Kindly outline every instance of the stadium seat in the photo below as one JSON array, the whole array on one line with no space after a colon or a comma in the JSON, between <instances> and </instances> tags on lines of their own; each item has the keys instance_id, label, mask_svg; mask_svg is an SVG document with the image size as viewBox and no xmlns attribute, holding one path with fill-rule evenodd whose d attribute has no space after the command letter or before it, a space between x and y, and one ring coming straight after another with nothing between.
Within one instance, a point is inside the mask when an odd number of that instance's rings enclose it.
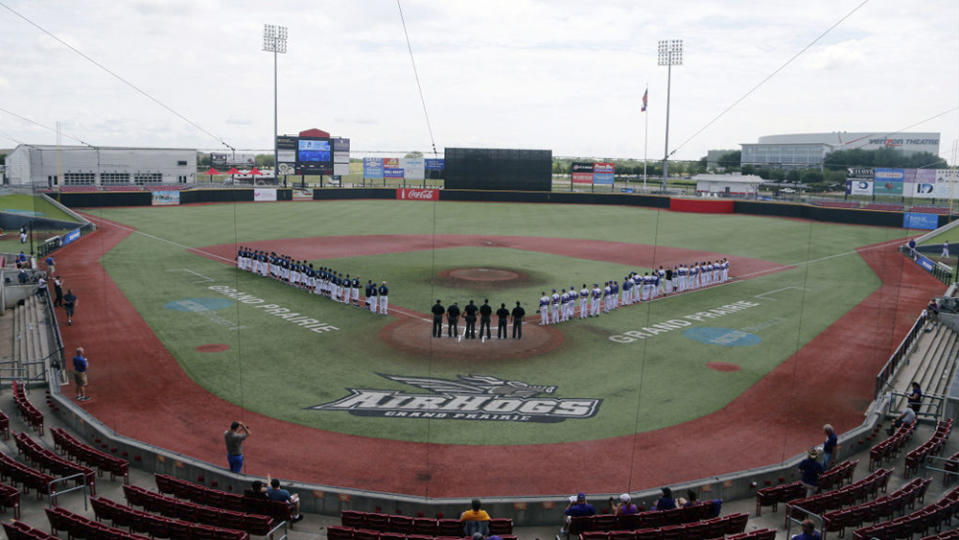
<instances>
[{"instance_id":1,"label":"stadium seat","mask_svg":"<svg viewBox=\"0 0 959 540\"><path fill-rule=\"evenodd\" d=\"M463 522L458 519L438 519L437 521L438 535L445 536L454 536L459 534L463 534L464 529Z\"/></svg>"},{"instance_id":2,"label":"stadium seat","mask_svg":"<svg viewBox=\"0 0 959 540\"><path fill-rule=\"evenodd\" d=\"M352 528L361 528L365 527L365 521L366 513L352 510L341 510L341 522L342 526Z\"/></svg>"},{"instance_id":3,"label":"stadium seat","mask_svg":"<svg viewBox=\"0 0 959 540\"><path fill-rule=\"evenodd\" d=\"M635 540L636 536L635 531L631 530L618 530L614 531L609 531L608 536L609 540Z\"/></svg>"},{"instance_id":4,"label":"stadium seat","mask_svg":"<svg viewBox=\"0 0 959 540\"><path fill-rule=\"evenodd\" d=\"M494 518L490 520L489 529L491 535L498 535L502 537L504 535L511 535L513 531L513 520L510 518Z\"/></svg>"},{"instance_id":5,"label":"stadium seat","mask_svg":"<svg viewBox=\"0 0 959 540\"><path fill-rule=\"evenodd\" d=\"M390 531L390 515L383 513L366 513L364 520L364 525L362 528L379 531Z\"/></svg>"},{"instance_id":6,"label":"stadium seat","mask_svg":"<svg viewBox=\"0 0 959 540\"><path fill-rule=\"evenodd\" d=\"M432 536L436 536L438 528L437 521L435 518L418 518L413 519L413 527L412 532L415 534L420 534Z\"/></svg>"},{"instance_id":7,"label":"stadium seat","mask_svg":"<svg viewBox=\"0 0 959 540\"><path fill-rule=\"evenodd\" d=\"M662 534L659 528L644 528L635 530L636 540L662 540Z\"/></svg>"},{"instance_id":8,"label":"stadium seat","mask_svg":"<svg viewBox=\"0 0 959 540\"><path fill-rule=\"evenodd\" d=\"M411 533L413 530L413 518L408 516L396 515L389 516L388 529L389 531L398 533L407 534ZM459 532L463 531L460 527Z\"/></svg>"},{"instance_id":9,"label":"stadium seat","mask_svg":"<svg viewBox=\"0 0 959 540\"><path fill-rule=\"evenodd\" d=\"M618 519L616 515L612 514L600 514L593 516L592 524L592 530L599 531L609 531L618 528ZM491 534L498 534L493 532L491 527Z\"/></svg>"},{"instance_id":10,"label":"stadium seat","mask_svg":"<svg viewBox=\"0 0 959 540\"><path fill-rule=\"evenodd\" d=\"M328 540L353 540L353 533L354 531L352 527L332 525L327 527L326 531Z\"/></svg>"}]
</instances>

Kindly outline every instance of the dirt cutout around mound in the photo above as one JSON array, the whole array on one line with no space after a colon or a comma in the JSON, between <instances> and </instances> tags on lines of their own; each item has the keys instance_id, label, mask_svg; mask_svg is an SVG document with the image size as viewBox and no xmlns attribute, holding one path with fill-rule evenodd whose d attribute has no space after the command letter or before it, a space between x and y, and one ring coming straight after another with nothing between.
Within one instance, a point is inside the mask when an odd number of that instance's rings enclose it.
<instances>
[{"instance_id":1,"label":"dirt cutout around mound","mask_svg":"<svg viewBox=\"0 0 959 540\"><path fill-rule=\"evenodd\" d=\"M518 287L526 285L529 280L528 274L511 269L498 267L472 267L470 268L458 268L441 271L433 278L433 284L455 288L468 286L473 289L496 291Z\"/></svg>"}]
</instances>

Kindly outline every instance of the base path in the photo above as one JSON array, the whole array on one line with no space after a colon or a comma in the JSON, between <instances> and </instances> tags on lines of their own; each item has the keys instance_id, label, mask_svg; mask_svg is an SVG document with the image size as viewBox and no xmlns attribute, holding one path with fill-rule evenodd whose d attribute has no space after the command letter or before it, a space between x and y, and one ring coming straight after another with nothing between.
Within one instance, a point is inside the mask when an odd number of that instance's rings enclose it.
<instances>
[{"instance_id":1,"label":"base path","mask_svg":"<svg viewBox=\"0 0 959 540\"><path fill-rule=\"evenodd\" d=\"M245 445L248 473L330 485L432 497L512 496L635 491L779 462L822 440L821 425L830 421L841 433L861 423L863 410L872 398L874 375L931 296L942 292L942 285L898 253L893 243L860 252L883 282L881 288L722 410L688 423L638 435L563 444L508 446L484 446L421 444L347 435L309 428L254 414L211 394L190 379L100 265L100 258L132 232L130 228L94 217L98 231L57 252L66 287L72 288L79 300L73 327L60 324L68 353L82 344L90 361L89 401L78 404L124 435L226 467L223 433L232 419L241 418L255 430ZM838 379L843 381L840 391L833 387Z\"/></svg>"}]
</instances>

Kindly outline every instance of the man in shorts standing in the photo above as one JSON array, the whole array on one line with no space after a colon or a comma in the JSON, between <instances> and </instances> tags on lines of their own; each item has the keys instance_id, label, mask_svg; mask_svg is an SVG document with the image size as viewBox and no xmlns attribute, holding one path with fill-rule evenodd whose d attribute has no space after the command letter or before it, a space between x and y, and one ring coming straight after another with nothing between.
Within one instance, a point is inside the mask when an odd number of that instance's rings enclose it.
<instances>
[{"instance_id":1,"label":"man in shorts standing","mask_svg":"<svg viewBox=\"0 0 959 540\"><path fill-rule=\"evenodd\" d=\"M63 299L63 305L67 315L68 319L68 325L72 325L72 318L77 302L77 297L72 293L72 289L68 289L67 293Z\"/></svg>"},{"instance_id":2,"label":"man in shorts standing","mask_svg":"<svg viewBox=\"0 0 959 540\"><path fill-rule=\"evenodd\" d=\"M85 389L88 383L87 373L88 365L88 361L84 355L84 348L79 346L76 350L76 354L73 358L74 372L74 377L77 388L76 400L81 401L86 401L90 399L85 393Z\"/></svg>"}]
</instances>

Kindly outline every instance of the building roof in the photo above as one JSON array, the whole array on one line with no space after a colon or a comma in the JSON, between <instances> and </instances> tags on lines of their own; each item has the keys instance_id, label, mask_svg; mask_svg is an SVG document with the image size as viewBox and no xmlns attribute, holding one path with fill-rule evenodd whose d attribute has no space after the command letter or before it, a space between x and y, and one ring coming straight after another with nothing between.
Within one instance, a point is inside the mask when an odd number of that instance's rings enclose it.
<instances>
[{"instance_id":1,"label":"building roof","mask_svg":"<svg viewBox=\"0 0 959 540\"><path fill-rule=\"evenodd\" d=\"M20 144L14 150L20 149L22 147L26 149L51 150L85 150L89 151L100 150L121 150L154 151L187 151L196 152L196 148L170 148L148 147L133 147L111 146L93 146L71 145L55 145L33 144Z\"/></svg>"},{"instance_id":2,"label":"building roof","mask_svg":"<svg viewBox=\"0 0 959 540\"><path fill-rule=\"evenodd\" d=\"M697 181L734 183L753 184L760 184L766 181L756 175L726 174L697 174L692 179Z\"/></svg>"}]
</instances>

